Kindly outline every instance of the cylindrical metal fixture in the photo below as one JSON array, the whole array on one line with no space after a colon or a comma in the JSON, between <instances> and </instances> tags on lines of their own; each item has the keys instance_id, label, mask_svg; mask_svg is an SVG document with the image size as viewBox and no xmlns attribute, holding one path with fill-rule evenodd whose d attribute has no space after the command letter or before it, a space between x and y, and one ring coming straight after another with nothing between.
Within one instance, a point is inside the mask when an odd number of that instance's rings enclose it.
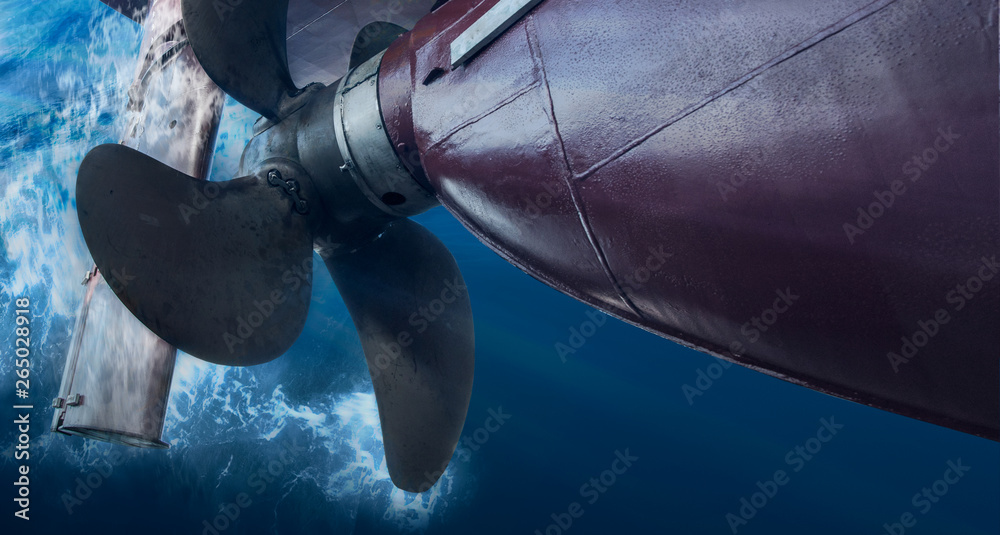
<instances>
[{"instance_id":1,"label":"cylindrical metal fixture","mask_svg":"<svg viewBox=\"0 0 1000 535\"><path fill-rule=\"evenodd\" d=\"M100 274L95 267L86 277L87 292L79 311L58 397L54 400L53 431L136 447L167 448L168 444L161 440L177 350L148 330L114 295L115 290L128 284L133 277L131 273ZM123 143L194 177L204 178L208 172L225 95L205 74L188 44L181 20L180 3L176 0L153 1L144 22L143 54L129 93L129 118Z\"/></svg>"},{"instance_id":2,"label":"cylindrical metal fixture","mask_svg":"<svg viewBox=\"0 0 1000 535\"><path fill-rule=\"evenodd\" d=\"M423 188L402 164L391 144L380 110L378 96L378 75L384 51L359 66L341 80L334 106L334 128L339 149L345 162L342 172L350 173L359 187L374 205L388 214L399 217L411 217L436 206L438 202L432 193Z\"/></svg>"},{"instance_id":3,"label":"cylindrical metal fixture","mask_svg":"<svg viewBox=\"0 0 1000 535\"><path fill-rule=\"evenodd\" d=\"M54 431L137 447L168 448L161 438L176 354L174 348L148 331L119 301L103 277L93 276L89 278L87 295L81 307L63 379L60 397L54 401L57 411L53 424Z\"/></svg>"}]
</instances>

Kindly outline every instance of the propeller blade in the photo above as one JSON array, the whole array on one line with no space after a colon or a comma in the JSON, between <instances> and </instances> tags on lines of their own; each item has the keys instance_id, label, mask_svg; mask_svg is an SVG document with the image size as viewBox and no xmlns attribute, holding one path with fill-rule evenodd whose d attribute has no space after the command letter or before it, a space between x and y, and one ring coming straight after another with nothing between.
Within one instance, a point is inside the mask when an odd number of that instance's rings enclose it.
<instances>
[{"instance_id":1,"label":"propeller blade","mask_svg":"<svg viewBox=\"0 0 1000 535\"><path fill-rule=\"evenodd\" d=\"M355 39L349 63L349 69L353 69L385 50L400 36L408 32L406 28L387 22L376 21L368 24L359 32Z\"/></svg>"},{"instance_id":2,"label":"propeller blade","mask_svg":"<svg viewBox=\"0 0 1000 535\"><path fill-rule=\"evenodd\" d=\"M453 257L441 241L422 226L408 220L400 220L391 224L377 240L347 255L328 258L326 263L355 323L372 377L382 429L387 466L393 483L404 491L421 492L428 490L442 474L458 443L470 401L474 368L474 333L470 302L460 271Z\"/></svg>"},{"instance_id":3,"label":"propeller blade","mask_svg":"<svg viewBox=\"0 0 1000 535\"><path fill-rule=\"evenodd\" d=\"M185 29L195 54L208 76L224 91L242 104L273 121L281 120L282 103L300 92L292 80L288 67L286 45L286 28L288 0L246 0L230 3L213 0L182 0L182 10Z\"/></svg>"},{"instance_id":4,"label":"propeller blade","mask_svg":"<svg viewBox=\"0 0 1000 535\"><path fill-rule=\"evenodd\" d=\"M192 355L211 362L228 365L254 365L274 359L289 348L302 330L311 298L312 248L306 221L280 187L272 187L261 177L249 176L218 183L197 180L123 145L101 145L90 151L80 166L76 190L78 214L83 234L95 262L118 297L141 322L167 342Z\"/></svg>"}]
</instances>

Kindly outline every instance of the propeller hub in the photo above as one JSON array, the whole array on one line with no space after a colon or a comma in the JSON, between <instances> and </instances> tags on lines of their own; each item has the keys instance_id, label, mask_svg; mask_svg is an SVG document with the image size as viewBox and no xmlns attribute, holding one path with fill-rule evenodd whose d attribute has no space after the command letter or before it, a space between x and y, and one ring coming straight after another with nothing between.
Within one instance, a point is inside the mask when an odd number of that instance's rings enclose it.
<instances>
[{"instance_id":1,"label":"propeller hub","mask_svg":"<svg viewBox=\"0 0 1000 535\"><path fill-rule=\"evenodd\" d=\"M379 67L384 53L380 53L356 67L335 85L313 88L307 92L309 101L277 123L263 118L242 156L240 175L267 175L275 159L301 166L302 171L296 174L297 186L293 200L299 213L307 216L316 245L327 254L352 249L377 237L391 221L419 214L439 204L434 194L418 182L402 163L392 145L379 107L378 94Z\"/></svg>"}]
</instances>

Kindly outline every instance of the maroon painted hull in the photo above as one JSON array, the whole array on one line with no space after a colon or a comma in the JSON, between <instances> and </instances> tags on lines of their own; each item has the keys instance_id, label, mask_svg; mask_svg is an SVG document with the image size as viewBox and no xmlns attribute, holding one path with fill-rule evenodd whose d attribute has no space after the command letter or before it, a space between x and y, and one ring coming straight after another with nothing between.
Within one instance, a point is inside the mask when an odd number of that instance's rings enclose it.
<instances>
[{"instance_id":1,"label":"maroon painted hull","mask_svg":"<svg viewBox=\"0 0 1000 535\"><path fill-rule=\"evenodd\" d=\"M836 396L997 440L1000 411L998 358L1000 305L995 259L1000 231L998 175L997 4L989 2L849 1L669 1L545 0L463 67L450 69L449 43L496 2L451 0L391 47L382 64L380 91L384 117L395 145L463 224L506 259L550 286L640 327L748 367Z\"/></svg>"}]
</instances>

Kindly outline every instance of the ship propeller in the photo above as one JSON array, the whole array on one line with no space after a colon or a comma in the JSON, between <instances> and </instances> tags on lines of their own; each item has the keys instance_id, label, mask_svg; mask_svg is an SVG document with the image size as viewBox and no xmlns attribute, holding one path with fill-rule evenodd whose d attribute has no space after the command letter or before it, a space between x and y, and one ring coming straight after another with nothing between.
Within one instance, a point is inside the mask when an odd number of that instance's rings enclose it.
<instances>
[{"instance_id":1,"label":"ship propeller","mask_svg":"<svg viewBox=\"0 0 1000 535\"><path fill-rule=\"evenodd\" d=\"M198 181L125 146L103 145L92 150L81 165L77 185L78 212L83 233L94 260L126 307L152 331L191 355L215 363L240 366L266 362L284 353L301 333L310 303L313 241L320 229L338 228L340 218L310 196L311 177L295 163L296 154L277 154L258 172L220 183ZM384 215L370 224L350 228L371 228L334 251L318 247L355 324L372 378L382 429L387 468L394 483L406 491L423 492L437 481L452 456L461 433L470 400L474 366L474 332L470 302L460 270L444 243L417 223ZM278 124L316 94L297 90L289 75L285 46L287 0L247 0L231 4L202 0L183 0L184 25L195 53L210 78L236 100ZM375 54L371 42L388 44L402 29L381 23L366 49L355 46L352 67Z\"/></svg>"}]
</instances>

